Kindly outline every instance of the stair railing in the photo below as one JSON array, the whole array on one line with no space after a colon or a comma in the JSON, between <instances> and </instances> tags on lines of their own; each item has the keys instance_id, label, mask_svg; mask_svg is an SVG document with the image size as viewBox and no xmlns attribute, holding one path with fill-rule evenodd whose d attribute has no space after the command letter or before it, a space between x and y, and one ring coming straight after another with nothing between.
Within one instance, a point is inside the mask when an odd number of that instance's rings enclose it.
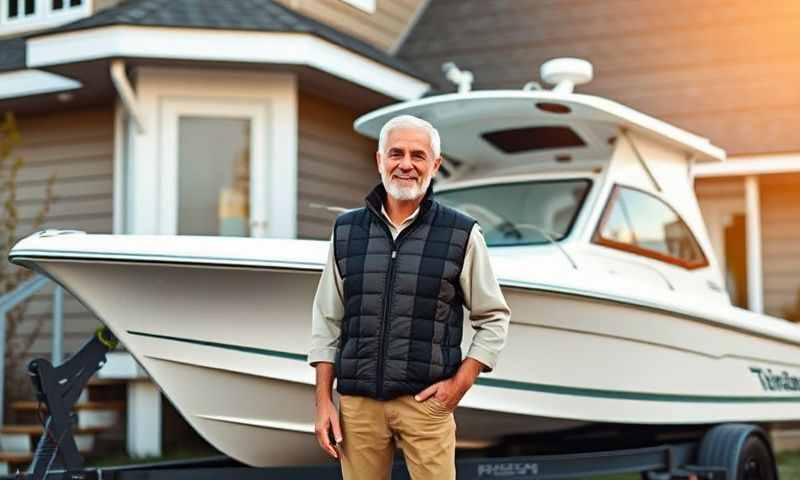
<instances>
[{"instance_id":1,"label":"stair railing","mask_svg":"<svg viewBox=\"0 0 800 480\"><path fill-rule=\"evenodd\" d=\"M3 420L5 364L6 342L6 316L10 310L42 289L51 281L47 278L39 274L21 284L15 289L0 297L0 426L4 424ZM61 363L63 356L63 288L56 284L53 293L53 318L52 341L52 362L55 367Z\"/></svg>"}]
</instances>

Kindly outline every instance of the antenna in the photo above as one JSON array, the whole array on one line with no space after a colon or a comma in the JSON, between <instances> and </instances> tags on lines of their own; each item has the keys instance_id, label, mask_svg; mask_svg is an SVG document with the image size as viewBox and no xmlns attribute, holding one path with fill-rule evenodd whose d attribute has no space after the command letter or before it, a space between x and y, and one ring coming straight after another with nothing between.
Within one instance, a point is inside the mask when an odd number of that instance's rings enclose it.
<instances>
[{"instance_id":1,"label":"antenna","mask_svg":"<svg viewBox=\"0 0 800 480\"><path fill-rule=\"evenodd\" d=\"M467 93L471 91L473 81L474 77L471 71L463 70L459 69L457 65L453 62L447 62L442 65L442 70L447 79L458 86L458 93Z\"/></svg>"},{"instance_id":2,"label":"antenna","mask_svg":"<svg viewBox=\"0 0 800 480\"><path fill-rule=\"evenodd\" d=\"M593 79L593 67L591 63L585 60L576 58L557 58L545 62L540 68L540 75L543 81L547 83L556 85L553 89L554 92L563 93L573 93L575 85L587 83Z\"/></svg>"}]
</instances>

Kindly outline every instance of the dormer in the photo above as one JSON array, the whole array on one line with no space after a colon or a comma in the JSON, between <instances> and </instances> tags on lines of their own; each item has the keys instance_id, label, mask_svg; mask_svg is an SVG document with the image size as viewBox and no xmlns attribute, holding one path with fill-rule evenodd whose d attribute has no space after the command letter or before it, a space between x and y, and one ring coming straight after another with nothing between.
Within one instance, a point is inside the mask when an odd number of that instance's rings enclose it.
<instances>
[{"instance_id":1,"label":"dormer","mask_svg":"<svg viewBox=\"0 0 800 480\"><path fill-rule=\"evenodd\" d=\"M0 37L50 28L86 17L90 16L92 12L92 4L94 0L0 0Z\"/></svg>"},{"instance_id":2,"label":"dormer","mask_svg":"<svg viewBox=\"0 0 800 480\"><path fill-rule=\"evenodd\" d=\"M355 37L385 52L394 54L402 43L428 3L424 0L406 0L402 1L392 0L273 0L326 26Z\"/></svg>"}]
</instances>

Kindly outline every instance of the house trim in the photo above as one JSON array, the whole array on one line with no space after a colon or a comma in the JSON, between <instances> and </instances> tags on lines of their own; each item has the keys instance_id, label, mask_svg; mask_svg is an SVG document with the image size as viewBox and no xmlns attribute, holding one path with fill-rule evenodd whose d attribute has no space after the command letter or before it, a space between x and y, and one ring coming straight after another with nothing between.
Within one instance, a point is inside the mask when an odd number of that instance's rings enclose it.
<instances>
[{"instance_id":1,"label":"house trim","mask_svg":"<svg viewBox=\"0 0 800 480\"><path fill-rule=\"evenodd\" d=\"M343 2L348 4L351 6L368 13L376 13L376 4L377 0L342 0Z\"/></svg>"},{"instance_id":2,"label":"house trim","mask_svg":"<svg viewBox=\"0 0 800 480\"><path fill-rule=\"evenodd\" d=\"M253 158L259 159L251 173L251 178L262 179L258 186L267 189L255 197L251 196L252 219L263 222L255 225L252 236L295 238L297 228L297 78L290 73L241 72L221 71L217 69L201 70L150 66L138 68L136 72L136 93L145 124L153 126L140 133L127 121L130 145L126 145L126 166L125 211L130 214L126 219L126 233L143 234L173 234L175 229L174 214L175 203L170 185L175 185L175 173L170 168L172 152L164 149L169 145L176 145L171 136L175 134L166 123L175 113L176 103L179 111L195 109L213 103L218 106L230 105L229 111L257 105L270 108L263 115L263 129L258 134L264 148L263 154L252 151ZM226 116L225 110L220 110L219 115Z\"/></svg>"},{"instance_id":3,"label":"house trim","mask_svg":"<svg viewBox=\"0 0 800 480\"><path fill-rule=\"evenodd\" d=\"M800 172L800 153L789 153L787 154L772 154L730 157L726 162L711 164L696 164L693 169L694 178L712 177L743 176L767 174Z\"/></svg>"},{"instance_id":4,"label":"house trim","mask_svg":"<svg viewBox=\"0 0 800 480\"><path fill-rule=\"evenodd\" d=\"M0 85L2 85L0 92L0 99L14 98L79 89L83 86L79 81L44 71L32 69L4 73L0 73Z\"/></svg>"},{"instance_id":5,"label":"house trim","mask_svg":"<svg viewBox=\"0 0 800 480\"><path fill-rule=\"evenodd\" d=\"M761 214L759 178L753 175L749 175L744 178L746 215L746 242L747 276L748 309L757 313L763 313L764 309L763 280L762 247Z\"/></svg>"},{"instance_id":6,"label":"house trim","mask_svg":"<svg viewBox=\"0 0 800 480\"><path fill-rule=\"evenodd\" d=\"M273 64L306 65L399 100L420 98L431 86L423 81L311 34L296 33L129 26L113 26L52 34L29 39L26 44L27 64L31 67L44 67L103 58L158 58L178 60L221 61Z\"/></svg>"}]
</instances>

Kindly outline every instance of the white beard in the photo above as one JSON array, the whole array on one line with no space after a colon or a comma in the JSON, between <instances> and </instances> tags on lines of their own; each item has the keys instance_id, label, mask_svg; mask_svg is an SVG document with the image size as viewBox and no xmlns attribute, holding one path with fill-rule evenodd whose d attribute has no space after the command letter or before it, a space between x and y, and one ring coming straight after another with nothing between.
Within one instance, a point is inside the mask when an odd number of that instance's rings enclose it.
<instances>
[{"instance_id":1,"label":"white beard","mask_svg":"<svg viewBox=\"0 0 800 480\"><path fill-rule=\"evenodd\" d=\"M423 178L421 183L416 183L413 185L400 185L398 181L393 181L390 175L387 175L382 164L379 164L379 171L382 183L387 193L397 200L414 200L424 195L428 188L432 178L432 174L429 174L427 177Z\"/></svg>"}]
</instances>

